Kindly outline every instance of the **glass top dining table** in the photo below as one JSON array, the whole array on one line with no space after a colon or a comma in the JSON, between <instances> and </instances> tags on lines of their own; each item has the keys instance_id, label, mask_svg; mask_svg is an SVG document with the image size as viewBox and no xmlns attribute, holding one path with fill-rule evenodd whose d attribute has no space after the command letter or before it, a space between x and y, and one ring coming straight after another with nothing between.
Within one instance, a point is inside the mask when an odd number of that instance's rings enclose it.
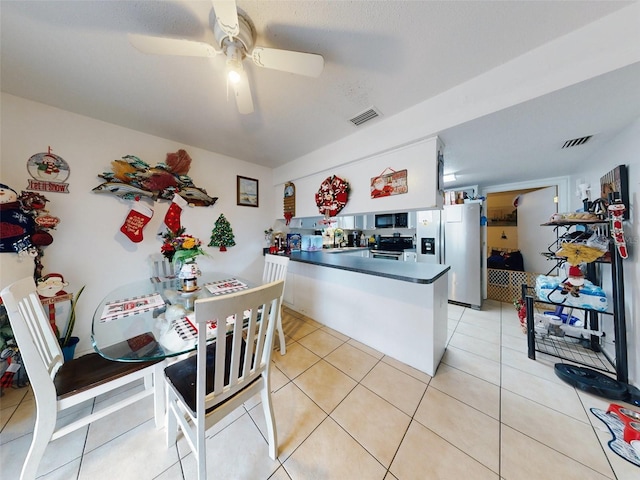
<instances>
[{"instance_id":1,"label":"glass top dining table","mask_svg":"<svg viewBox=\"0 0 640 480\"><path fill-rule=\"evenodd\" d=\"M234 275L217 272L202 273L198 280L198 290L184 293L181 289L181 280L176 278L155 277L123 285L113 290L103 299L94 312L91 337L94 348L101 356L111 360L126 362L135 362L159 359L176 356L192 351L196 348L197 329L193 313L196 300L253 288L257 285Z\"/></svg>"}]
</instances>

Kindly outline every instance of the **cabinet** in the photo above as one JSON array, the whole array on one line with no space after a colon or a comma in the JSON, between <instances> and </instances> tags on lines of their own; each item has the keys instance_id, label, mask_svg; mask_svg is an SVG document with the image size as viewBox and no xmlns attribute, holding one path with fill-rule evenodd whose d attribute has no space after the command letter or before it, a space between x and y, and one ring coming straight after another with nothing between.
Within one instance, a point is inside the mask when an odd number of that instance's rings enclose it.
<instances>
[{"instance_id":1,"label":"cabinet","mask_svg":"<svg viewBox=\"0 0 640 480\"><path fill-rule=\"evenodd\" d=\"M527 326L528 357L535 360L537 352L546 354L573 362L598 370L614 374L619 382L628 383L628 371L625 312L624 307L623 272L622 260L613 242L609 240L608 249L610 258L610 278L600 278L600 265L609 262L597 260L587 264L586 278L598 285L602 285L603 280L610 281L612 297L606 313L589 308L569 307L575 310L584 312L583 332L576 328L572 333L564 332L563 336L535 333L535 305L551 308L561 306L568 307L561 303L540 300L536 295L533 286L522 285L522 297L525 301ZM553 224L557 228L566 230L556 243L549 246L548 256L557 262L554 268L562 265L567 259L553 257L562 241L574 226L580 225L587 233L594 224L584 224L569 223L565 224ZM603 347L603 322L612 322L614 337L613 341L615 354L612 359ZM597 224L606 231L606 221Z\"/></svg>"},{"instance_id":2,"label":"cabinet","mask_svg":"<svg viewBox=\"0 0 640 480\"><path fill-rule=\"evenodd\" d=\"M323 226L320 222L325 218L321 216L317 216L315 217L296 217L291 219L290 223L289 228L312 229L319 229L323 227Z\"/></svg>"},{"instance_id":3,"label":"cabinet","mask_svg":"<svg viewBox=\"0 0 640 480\"><path fill-rule=\"evenodd\" d=\"M364 216L364 222L363 229L370 230L376 229L375 228L375 215L373 214L367 214L365 215Z\"/></svg>"},{"instance_id":4,"label":"cabinet","mask_svg":"<svg viewBox=\"0 0 640 480\"><path fill-rule=\"evenodd\" d=\"M339 216L335 217L335 222L334 227L340 228L344 230L362 230L364 226L364 215L347 215L345 216Z\"/></svg>"},{"instance_id":5,"label":"cabinet","mask_svg":"<svg viewBox=\"0 0 640 480\"><path fill-rule=\"evenodd\" d=\"M417 226L417 211L412 211L408 212L408 228L416 228Z\"/></svg>"}]
</instances>

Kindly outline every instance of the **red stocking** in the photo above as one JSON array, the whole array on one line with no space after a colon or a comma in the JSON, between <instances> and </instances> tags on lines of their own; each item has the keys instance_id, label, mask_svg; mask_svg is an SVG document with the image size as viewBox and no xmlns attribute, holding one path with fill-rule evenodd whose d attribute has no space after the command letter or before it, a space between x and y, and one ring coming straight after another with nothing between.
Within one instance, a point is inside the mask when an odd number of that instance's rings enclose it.
<instances>
[{"instance_id":1,"label":"red stocking","mask_svg":"<svg viewBox=\"0 0 640 480\"><path fill-rule=\"evenodd\" d=\"M154 213L152 209L143 205L138 202L135 202L128 215L123 225L121 226L120 231L126 235L132 242L137 243L143 241L142 230L150 220Z\"/></svg>"},{"instance_id":2,"label":"red stocking","mask_svg":"<svg viewBox=\"0 0 640 480\"><path fill-rule=\"evenodd\" d=\"M188 205L188 202L179 195L175 194L172 200L172 202L164 218L164 222L167 227L171 232L175 233L181 228L180 218L182 210Z\"/></svg>"}]
</instances>

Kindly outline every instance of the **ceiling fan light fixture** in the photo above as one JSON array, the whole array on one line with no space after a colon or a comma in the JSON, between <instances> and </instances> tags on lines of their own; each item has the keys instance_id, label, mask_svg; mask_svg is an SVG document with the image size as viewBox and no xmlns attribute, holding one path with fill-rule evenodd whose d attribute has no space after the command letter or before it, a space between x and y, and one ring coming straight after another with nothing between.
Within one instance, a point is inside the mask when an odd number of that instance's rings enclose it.
<instances>
[{"instance_id":1,"label":"ceiling fan light fixture","mask_svg":"<svg viewBox=\"0 0 640 480\"><path fill-rule=\"evenodd\" d=\"M228 74L227 75L228 81L232 84L236 85L236 84L240 83L242 77L241 75L241 71L235 68L229 68Z\"/></svg>"},{"instance_id":2,"label":"ceiling fan light fixture","mask_svg":"<svg viewBox=\"0 0 640 480\"><path fill-rule=\"evenodd\" d=\"M241 51L234 42L229 42L225 51L227 58L226 62L227 68L227 78L230 83L236 85L241 81L243 71Z\"/></svg>"}]
</instances>

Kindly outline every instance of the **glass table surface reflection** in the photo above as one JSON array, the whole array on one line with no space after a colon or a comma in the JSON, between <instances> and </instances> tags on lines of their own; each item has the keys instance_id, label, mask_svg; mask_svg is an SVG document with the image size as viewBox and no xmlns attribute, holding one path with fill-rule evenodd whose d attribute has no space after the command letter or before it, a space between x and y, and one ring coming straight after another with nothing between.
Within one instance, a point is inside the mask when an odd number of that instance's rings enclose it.
<instances>
[{"instance_id":1,"label":"glass table surface reflection","mask_svg":"<svg viewBox=\"0 0 640 480\"><path fill-rule=\"evenodd\" d=\"M193 314L195 300L241 291L258 285L232 274L215 272L202 274L198 279L198 289L193 292L181 292L181 281L176 278L157 278L143 280L120 286L109 293L96 308L93 317L91 339L95 350L104 357L111 360L129 362L153 360L176 356L192 351L196 348L196 329ZM215 329L210 324L212 331L215 337Z\"/></svg>"}]
</instances>

